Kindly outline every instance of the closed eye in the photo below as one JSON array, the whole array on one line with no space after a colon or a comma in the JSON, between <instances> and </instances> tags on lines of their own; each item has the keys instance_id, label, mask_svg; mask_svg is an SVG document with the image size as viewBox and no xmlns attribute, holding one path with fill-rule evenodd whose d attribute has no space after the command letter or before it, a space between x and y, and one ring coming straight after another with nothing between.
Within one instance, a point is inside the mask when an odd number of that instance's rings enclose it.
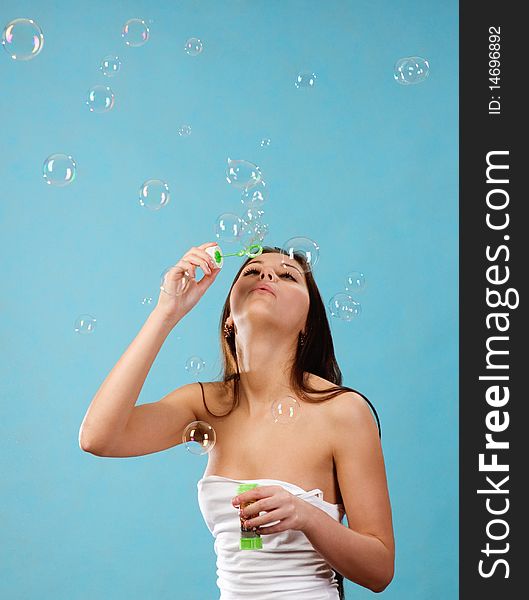
<instances>
[{"instance_id":1,"label":"closed eye","mask_svg":"<svg viewBox=\"0 0 529 600\"><path fill-rule=\"evenodd\" d=\"M250 268L244 272L242 276L245 276L252 273L259 273L259 271L255 268ZM290 273L286 272L280 274L280 277L286 277L291 279L296 282L295 276L294 278Z\"/></svg>"}]
</instances>

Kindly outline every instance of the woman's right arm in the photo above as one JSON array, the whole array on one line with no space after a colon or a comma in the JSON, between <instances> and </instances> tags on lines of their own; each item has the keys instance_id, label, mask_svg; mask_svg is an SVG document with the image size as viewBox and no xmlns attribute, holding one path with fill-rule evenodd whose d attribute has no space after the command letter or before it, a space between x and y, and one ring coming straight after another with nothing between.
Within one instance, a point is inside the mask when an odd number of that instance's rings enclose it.
<instances>
[{"instance_id":1,"label":"woman's right arm","mask_svg":"<svg viewBox=\"0 0 529 600\"><path fill-rule=\"evenodd\" d=\"M181 426L183 421L193 416L190 399L183 406L184 398L190 398L189 385L178 389L158 402L135 406L149 371L163 343L173 328L198 301L217 276L219 269L207 266L215 263L204 249L215 242L191 248L166 276L164 286L169 292L178 288L183 272L187 271L191 277L186 291L180 295L173 295L161 292L157 306L151 313L138 334L109 373L94 396L82 422L79 432L79 446L85 451L104 456L135 455L156 451L166 445L170 439L168 429ZM183 403L180 418L166 419L170 415L178 411L177 398ZM195 277L195 269L198 265L204 270L205 276L197 283ZM123 441L127 432L138 438L128 447ZM173 435L175 440L182 431L174 430ZM137 454L125 454L131 450Z\"/></svg>"}]
</instances>

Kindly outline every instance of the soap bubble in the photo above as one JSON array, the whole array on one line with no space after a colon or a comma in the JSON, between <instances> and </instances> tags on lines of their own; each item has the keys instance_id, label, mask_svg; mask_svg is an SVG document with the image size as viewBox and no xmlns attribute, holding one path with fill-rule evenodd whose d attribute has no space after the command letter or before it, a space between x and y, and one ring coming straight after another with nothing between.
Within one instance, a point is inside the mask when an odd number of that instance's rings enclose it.
<instances>
[{"instance_id":1,"label":"soap bubble","mask_svg":"<svg viewBox=\"0 0 529 600\"><path fill-rule=\"evenodd\" d=\"M260 146L264 148L265 147L269 147L271 142L270 138L263 138L260 143Z\"/></svg>"},{"instance_id":2,"label":"soap bubble","mask_svg":"<svg viewBox=\"0 0 529 600\"><path fill-rule=\"evenodd\" d=\"M426 59L416 56L412 57L405 57L398 60L394 67L394 79L399 83L403 85L417 84L425 80L429 74L429 63Z\"/></svg>"},{"instance_id":3,"label":"soap bubble","mask_svg":"<svg viewBox=\"0 0 529 600\"><path fill-rule=\"evenodd\" d=\"M215 225L215 234L218 239L224 242L231 243L239 242L244 229L244 221L239 216L232 213L224 213L217 217Z\"/></svg>"},{"instance_id":4,"label":"soap bubble","mask_svg":"<svg viewBox=\"0 0 529 600\"><path fill-rule=\"evenodd\" d=\"M272 402L271 409L272 416L275 423L284 424L289 424L294 422L299 418L301 411L301 405L293 396L287 396Z\"/></svg>"},{"instance_id":5,"label":"soap bubble","mask_svg":"<svg viewBox=\"0 0 529 600\"><path fill-rule=\"evenodd\" d=\"M269 231L269 228L267 224L260 222L258 222L243 233L244 241L244 246L248 246L252 244L257 243L263 242L265 238Z\"/></svg>"},{"instance_id":6,"label":"soap bubble","mask_svg":"<svg viewBox=\"0 0 529 600\"><path fill-rule=\"evenodd\" d=\"M261 222L264 215L264 210L258 207L251 207L246 210L241 217L246 226L251 226Z\"/></svg>"},{"instance_id":7,"label":"soap bubble","mask_svg":"<svg viewBox=\"0 0 529 600\"><path fill-rule=\"evenodd\" d=\"M200 357L196 356L191 356L186 360L185 369L192 374L196 376L205 368L205 364L204 360Z\"/></svg>"},{"instance_id":8,"label":"soap bubble","mask_svg":"<svg viewBox=\"0 0 529 600\"><path fill-rule=\"evenodd\" d=\"M43 177L46 183L58 187L63 187L69 184L75 179L76 171L76 162L71 156L59 153L48 156L43 164Z\"/></svg>"},{"instance_id":9,"label":"soap bubble","mask_svg":"<svg viewBox=\"0 0 529 600\"><path fill-rule=\"evenodd\" d=\"M303 264L301 266L304 272L312 271L319 258L319 247L315 241L305 237L293 237L286 241L283 245L282 249L284 253L288 255L290 259L295 259L295 255L302 259Z\"/></svg>"},{"instance_id":10,"label":"soap bubble","mask_svg":"<svg viewBox=\"0 0 529 600\"><path fill-rule=\"evenodd\" d=\"M108 112L113 108L115 97L110 87L103 85L94 85L89 91L86 103L91 112L100 113Z\"/></svg>"},{"instance_id":11,"label":"soap bubble","mask_svg":"<svg viewBox=\"0 0 529 600\"><path fill-rule=\"evenodd\" d=\"M191 277L187 271L182 271L173 264L162 272L161 277L160 290L170 296L174 297L179 296L185 292L189 284Z\"/></svg>"},{"instance_id":12,"label":"soap bubble","mask_svg":"<svg viewBox=\"0 0 529 600\"><path fill-rule=\"evenodd\" d=\"M196 56L201 53L203 49L203 45L200 39L193 37L188 39L186 43L184 48L188 55L192 56Z\"/></svg>"},{"instance_id":13,"label":"soap bubble","mask_svg":"<svg viewBox=\"0 0 529 600\"><path fill-rule=\"evenodd\" d=\"M190 135L191 133L191 126L189 125L184 125L179 128L178 133L181 137L186 137Z\"/></svg>"},{"instance_id":14,"label":"soap bubble","mask_svg":"<svg viewBox=\"0 0 529 600\"><path fill-rule=\"evenodd\" d=\"M152 304L153 299L151 298L153 297L144 297L141 301L142 304L144 305L148 305Z\"/></svg>"},{"instance_id":15,"label":"soap bubble","mask_svg":"<svg viewBox=\"0 0 529 600\"><path fill-rule=\"evenodd\" d=\"M339 292L330 299L328 306L332 316L344 321L350 321L361 314L361 305L348 294L341 292Z\"/></svg>"},{"instance_id":16,"label":"soap bubble","mask_svg":"<svg viewBox=\"0 0 529 600\"><path fill-rule=\"evenodd\" d=\"M345 283L345 290L355 292L363 291L365 288L365 276L362 272L356 271L352 271L347 275Z\"/></svg>"},{"instance_id":17,"label":"soap bubble","mask_svg":"<svg viewBox=\"0 0 529 600\"><path fill-rule=\"evenodd\" d=\"M264 238L268 232L268 225L264 224L262 220L264 214L263 210L257 207L253 207L248 209L241 217L243 224L243 231L241 237L242 244L246 247L255 242L259 242L264 240Z\"/></svg>"},{"instance_id":18,"label":"soap bubble","mask_svg":"<svg viewBox=\"0 0 529 600\"><path fill-rule=\"evenodd\" d=\"M149 40L149 28L143 19L134 18L128 20L124 25L122 29L121 35L126 45L133 47L138 47L143 45Z\"/></svg>"},{"instance_id":19,"label":"soap bubble","mask_svg":"<svg viewBox=\"0 0 529 600\"><path fill-rule=\"evenodd\" d=\"M261 206L266 200L268 196L268 192L265 181L261 179L258 183L248 188L244 188L241 197L241 202L245 207L250 208L257 208Z\"/></svg>"},{"instance_id":20,"label":"soap bubble","mask_svg":"<svg viewBox=\"0 0 529 600\"><path fill-rule=\"evenodd\" d=\"M296 88L310 88L314 87L316 76L314 73L299 73L296 79L295 84Z\"/></svg>"},{"instance_id":21,"label":"soap bubble","mask_svg":"<svg viewBox=\"0 0 529 600\"><path fill-rule=\"evenodd\" d=\"M4 29L2 36L2 44L6 52L10 55L13 60L27 61L32 59L40 53L43 47L44 41L43 33L39 25L31 19L23 18L18 18L8 23Z\"/></svg>"},{"instance_id":22,"label":"soap bubble","mask_svg":"<svg viewBox=\"0 0 529 600\"><path fill-rule=\"evenodd\" d=\"M92 316L88 314L83 314L78 317L75 322L75 332L82 334L86 334L91 333L94 331L96 324L96 319Z\"/></svg>"},{"instance_id":23,"label":"soap bubble","mask_svg":"<svg viewBox=\"0 0 529 600\"><path fill-rule=\"evenodd\" d=\"M258 166L245 160L233 160L228 157L228 163L226 171L226 177L227 181L237 188L244 189L250 188L259 182L262 178L261 172Z\"/></svg>"},{"instance_id":24,"label":"soap bubble","mask_svg":"<svg viewBox=\"0 0 529 600\"><path fill-rule=\"evenodd\" d=\"M202 455L208 453L214 447L216 440L216 436L214 428L211 425L204 421L193 421L186 426L182 436L182 440L187 450L194 455Z\"/></svg>"},{"instance_id":25,"label":"soap bubble","mask_svg":"<svg viewBox=\"0 0 529 600\"><path fill-rule=\"evenodd\" d=\"M112 77L116 75L119 71L121 67L121 62L119 57L112 55L108 55L103 58L100 65L99 69L104 75L108 77Z\"/></svg>"},{"instance_id":26,"label":"soap bubble","mask_svg":"<svg viewBox=\"0 0 529 600\"><path fill-rule=\"evenodd\" d=\"M139 204L151 210L158 210L168 204L170 197L169 187L164 181L156 179L151 179L144 182L140 188L139 197Z\"/></svg>"}]
</instances>

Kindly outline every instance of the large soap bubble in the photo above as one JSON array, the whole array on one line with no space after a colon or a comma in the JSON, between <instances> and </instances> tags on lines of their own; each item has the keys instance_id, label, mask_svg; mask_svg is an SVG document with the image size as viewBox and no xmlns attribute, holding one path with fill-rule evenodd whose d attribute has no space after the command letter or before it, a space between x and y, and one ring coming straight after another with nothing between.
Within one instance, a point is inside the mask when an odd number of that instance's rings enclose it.
<instances>
[{"instance_id":1,"label":"large soap bubble","mask_svg":"<svg viewBox=\"0 0 529 600\"><path fill-rule=\"evenodd\" d=\"M63 187L71 183L75 179L76 171L76 161L69 155L59 153L57 154L53 154L46 158L43 164L43 177L46 183L58 187Z\"/></svg>"},{"instance_id":2,"label":"large soap bubble","mask_svg":"<svg viewBox=\"0 0 529 600\"><path fill-rule=\"evenodd\" d=\"M8 23L4 29L2 36L2 44L6 52L10 55L13 60L25 61L33 59L41 52L44 42L44 38L43 33L39 25L31 19L23 18L18 18Z\"/></svg>"},{"instance_id":3,"label":"large soap bubble","mask_svg":"<svg viewBox=\"0 0 529 600\"><path fill-rule=\"evenodd\" d=\"M224 242L231 243L238 243L241 239L245 225L243 220L238 215L231 213L223 213L217 217L215 224L215 234L218 239Z\"/></svg>"},{"instance_id":4,"label":"large soap bubble","mask_svg":"<svg viewBox=\"0 0 529 600\"><path fill-rule=\"evenodd\" d=\"M151 210L158 210L167 205L170 199L170 193L168 184L161 180L155 179L151 179L146 181L141 185L139 193L139 204Z\"/></svg>"},{"instance_id":5,"label":"large soap bubble","mask_svg":"<svg viewBox=\"0 0 529 600\"><path fill-rule=\"evenodd\" d=\"M345 321L350 321L361 314L361 305L348 294L341 292L339 292L331 298L328 305L331 315L336 318Z\"/></svg>"},{"instance_id":6,"label":"large soap bubble","mask_svg":"<svg viewBox=\"0 0 529 600\"><path fill-rule=\"evenodd\" d=\"M303 265L302 265L304 272L312 271L319 258L319 247L317 243L309 238L305 237L293 237L286 241L283 245L282 249L284 253L288 255L290 259L295 259L295 256L302 258Z\"/></svg>"},{"instance_id":7,"label":"large soap bubble","mask_svg":"<svg viewBox=\"0 0 529 600\"><path fill-rule=\"evenodd\" d=\"M274 423L286 425L293 423L298 420L301 413L301 406L297 399L289 395L273 401L271 405L271 412Z\"/></svg>"},{"instance_id":8,"label":"large soap bubble","mask_svg":"<svg viewBox=\"0 0 529 600\"><path fill-rule=\"evenodd\" d=\"M98 113L104 113L110 111L113 107L115 98L112 89L108 86L99 84L94 86L89 90L86 104L91 112Z\"/></svg>"},{"instance_id":9,"label":"large soap bubble","mask_svg":"<svg viewBox=\"0 0 529 600\"><path fill-rule=\"evenodd\" d=\"M182 438L183 443L188 451L195 455L202 455L208 453L214 446L216 442L216 436L214 428L208 423L204 421L193 421L187 425L183 433Z\"/></svg>"},{"instance_id":10,"label":"large soap bubble","mask_svg":"<svg viewBox=\"0 0 529 600\"><path fill-rule=\"evenodd\" d=\"M260 182L262 178L262 174L258 166L246 160L233 160L229 158L226 171L226 180L235 187L242 189L248 189Z\"/></svg>"},{"instance_id":11,"label":"large soap bubble","mask_svg":"<svg viewBox=\"0 0 529 600\"><path fill-rule=\"evenodd\" d=\"M121 35L126 45L133 47L138 47L143 45L148 41L150 33L149 28L143 19L136 18L132 18L125 23L122 29Z\"/></svg>"}]
</instances>

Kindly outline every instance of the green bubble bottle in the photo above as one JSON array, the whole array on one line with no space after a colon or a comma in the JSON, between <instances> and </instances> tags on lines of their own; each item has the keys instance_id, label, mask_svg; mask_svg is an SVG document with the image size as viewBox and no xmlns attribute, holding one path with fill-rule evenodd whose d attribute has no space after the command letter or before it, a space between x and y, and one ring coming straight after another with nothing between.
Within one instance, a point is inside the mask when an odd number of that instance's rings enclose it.
<instances>
[{"instance_id":1,"label":"green bubble bottle","mask_svg":"<svg viewBox=\"0 0 529 600\"><path fill-rule=\"evenodd\" d=\"M261 536L258 532L251 529L246 529L243 524L245 520L240 516L241 537L240 540L240 550L251 550L262 549L262 540ZM239 484L237 490L237 495L241 494L258 486L259 484L254 483L252 484ZM244 503L239 506L241 510L253 502Z\"/></svg>"}]
</instances>

